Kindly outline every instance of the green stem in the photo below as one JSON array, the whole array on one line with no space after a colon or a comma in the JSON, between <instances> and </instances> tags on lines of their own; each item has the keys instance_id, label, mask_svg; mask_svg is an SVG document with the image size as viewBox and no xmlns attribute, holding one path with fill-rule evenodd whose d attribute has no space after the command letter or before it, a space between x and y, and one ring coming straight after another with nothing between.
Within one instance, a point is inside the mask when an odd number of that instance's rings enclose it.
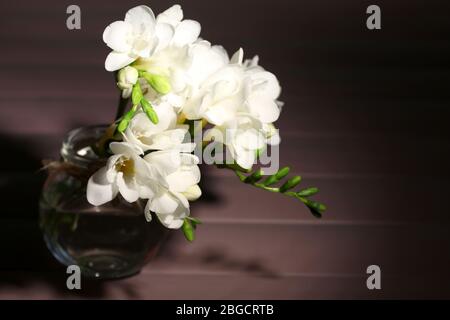
<instances>
[{"instance_id":1,"label":"green stem","mask_svg":"<svg viewBox=\"0 0 450 320\"><path fill-rule=\"evenodd\" d=\"M224 164L216 165L219 168L223 168L231 170L236 174L240 181L266 191L283 194L290 197L297 199L307 206L311 211L315 217L320 218L322 213L326 210L326 207L323 205L314 201L307 199L307 196L300 195L299 192L295 192L291 191L283 190L283 187L273 187L266 185L268 184L260 183L251 178L256 174L254 173L248 176L243 173L241 168L235 165ZM283 178L284 176L287 174L283 174ZM277 173L280 174L280 171Z\"/></svg>"}]
</instances>

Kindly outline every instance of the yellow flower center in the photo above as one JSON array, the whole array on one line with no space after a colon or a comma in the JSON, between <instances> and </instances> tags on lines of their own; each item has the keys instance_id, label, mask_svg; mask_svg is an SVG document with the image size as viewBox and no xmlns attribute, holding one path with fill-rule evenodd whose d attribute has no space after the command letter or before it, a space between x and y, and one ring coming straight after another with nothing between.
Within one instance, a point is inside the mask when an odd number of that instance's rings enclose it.
<instances>
[{"instance_id":1,"label":"yellow flower center","mask_svg":"<svg viewBox=\"0 0 450 320\"><path fill-rule=\"evenodd\" d=\"M125 176L129 176L134 174L135 170L134 165L134 161L131 159L123 159L125 160L120 160L116 165L116 169L118 172L122 172Z\"/></svg>"}]
</instances>

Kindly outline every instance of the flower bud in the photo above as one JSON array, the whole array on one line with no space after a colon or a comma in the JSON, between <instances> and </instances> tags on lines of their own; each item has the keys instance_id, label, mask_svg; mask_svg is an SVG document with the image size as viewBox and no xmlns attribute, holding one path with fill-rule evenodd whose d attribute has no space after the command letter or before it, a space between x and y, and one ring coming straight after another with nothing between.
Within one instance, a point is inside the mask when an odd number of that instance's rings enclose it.
<instances>
[{"instance_id":1,"label":"flower bud","mask_svg":"<svg viewBox=\"0 0 450 320\"><path fill-rule=\"evenodd\" d=\"M305 189L298 192L297 195L300 197L308 197L313 195L319 192L319 189L314 187L310 187L310 188Z\"/></svg>"},{"instance_id":2,"label":"flower bud","mask_svg":"<svg viewBox=\"0 0 450 320\"><path fill-rule=\"evenodd\" d=\"M280 192L283 193L293 188L299 184L301 180L301 177L299 176L294 176L294 177L290 179L284 184L280 187Z\"/></svg>"},{"instance_id":3,"label":"flower bud","mask_svg":"<svg viewBox=\"0 0 450 320\"><path fill-rule=\"evenodd\" d=\"M117 84L120 89L124 90L131 89L138 79L138 70L133 67L127 66L126 67L121 69L118 73L118 80Z\"/></svg>"},{"instance_id":4,"label":"flower bud","mask_svg":"<svg viewBox=\"0 0 450 320\"><path fill-rule=\"evenodd\" d=\"M142 99L141 101L141 105L143 110L146 114L149 119L150 119L152 123L157 124L159 121L158 115L157 114L150 103L145 99Z\"/></svg>"},{"instance_id":5,"label":"flower bud","mask_svg":"<svg viewBox=\"0 0 450 320\"><path fill-rule=\"evenodd\" d=\"M171 90L171 86L167 77L155 74L144 72L142 75L152 88L157 92L161 94L166 94L170 92Z\"/></svg>"}]
</instances>

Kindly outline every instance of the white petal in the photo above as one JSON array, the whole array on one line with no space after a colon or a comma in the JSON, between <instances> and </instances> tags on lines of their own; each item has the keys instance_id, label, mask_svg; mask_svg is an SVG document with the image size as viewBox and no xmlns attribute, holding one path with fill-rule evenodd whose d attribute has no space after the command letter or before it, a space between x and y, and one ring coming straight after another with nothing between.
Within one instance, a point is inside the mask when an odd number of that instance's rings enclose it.
<instances>
[{"instance_id":1,"label":"white petal","mask_svg":"<svg viewBox=\"0 0 450 320\"><path fill-rule=\"evenodd\" d=\"M168 46L173 37L174 33L174 30L172 26L168 24L164 23L158 23L155 28L155 33L158 39L158 45L157 50L160 50Z\"/></svg>"},{"instance_id":2,"label":"white petal","mask_svg":"<svg viewBox=\"0 0 450 320\"><path fill-rule=\"evenodd\" d=\"M260 56L256 55L251 59L248 59L244 61L243 65L248 68L253 67L259 66L258 65L259 61L259 57Z\"/></svg>"},{"instance_id":3,"label":"white petal","mask_svg":"<svg viewBox=\"0 0 450 320\"><path fill-rule=\"evenodd\" d=\"M104 167L96 172L93 176L91 176L88 182L87 187L87 199L89 203L95 206L99 206L104 204L114 199L118 192L117 188L112 184L107 181L106 176L106 168Z\"/></svg>"},{"instance_id":4,"label":"white petal","mask_svg":"<svg viewBox=\"0 0 450 320\"><path fill-rule=\"evenodd\" d=\"M274 122L279 118L280 114L280 109L275 101L271 97L266 94L262 93L253 93L248 99L248 105L251 113L263 123L270 123Z\"/></svg>"},{"instance_id":5,"label":"white petal","mask_svg":"<svg viewBox=\"0 0 450 320\"><path fill-rule=\"evenodd\" d=\"M116 181L119 191L122 196L127 202L132 203L138 200L139 196L139 193L137 189L136 191L136 187L133 182L129 181L127 182L124 177L122 172L119 172L117 176L117 180Z\"/></svg>"},{"instance_id":6,"label":"white petal","mask_svg":"<svg viewBox=\"0 0 450 320\"><path fill-rule=\"evenodd\" d=\"M205 119L210 123L215 125L219 125L219 126L228 121L234 118L236 114L236 110L234 109L232 104L228 104L224 103L222 104L217 104L213 107L210 108L204 115Z\"/></svg>"},{"instance_id":7,"label":"white petal","mask_svg":"<svg viewBox=\"0 0 450 320\"><path fill-rule=\"evenodd\" d=\"M160 214L172 214L175 212L179 205L179 203L178 199L173 196L167 191L166 192L162 192L155 196L152 200L150 206L150 210L153 212Z\"/></svg>"},{"instance_id":8,"label":"white petal","mask_svg":"<svg viewBox=\"0 0 450 320\"><path fill-rule=\"evenodd\" d=\"M181 168L177 171L171 174L166 177L166 181L168 182L170 190L175 192L179 192L181 193L187 191L189 187L198 184L200 180L200 172L198 166L186 166Z\"/></svg>"},{"instance_id":9,"label":"white petal","mask_svg":"<svg viewBox=\"0 0 450 320\"><path fill-rule=\"evenodd\" d=\"M139 188L139 198L144 199L150 199L154 196L158 187L157 184L159 184L159 179L154 180L156 181L148 180L147 181L145 185L140 185Z\"/></svg>"},{"instance_id":10,"label":"white petal","mask_svg":"<svg viewBox=\"0 0 450 320\"><path fill-rule=\"evenodd\" d=\"M242 48L239 49L239 50L234 53L230 61L231 64L237 64L241 65L243 61L243 59L244 53Z\"/></svg>"},{"instance_id":11,"label":"white petal","mask_svg":"<svg viewBox=\"0 0 450 320\"><path fill-rule=\"evenodd\" d=\"M166 192L164 196L164 200L161 199L157 201L153 200L150 206L151 211L155 212L158 218L163 225L168 228L173 229L179 229L183 224L185 218L190 215L189 204L185 196L181 194L177 193L172 193ZM159 207L153 204L156 202L158 202ZM166 202L163 205L162 202Z\"/></svg>"},{"instance_id":12,"label":"white petal","mask_svg":"<svg viewBox=\"0 0 450 320\"><path fill-rule=\"evenodd\" d=\"M182 143L187 133L182 129L176 129L174 130L169 130L153 135L151 139L152 141L150 145L149 144L149 149L156 150L161 150L176 149L185 152L191 152L195 148L195 144L188 144Z\"/></svg>"},{"instance_id":13,"label":"white petal","mask_svg":"<svg viewBox=\"0 0 450 320\"><path fill-rule=\"evenodd\" d=\"M279 145L281 143L281 139L279 134L278 132L276 133L269 138L268 137L267 144L274 146Z\"/></svg>"},{"instance_id":14,"label":"white petal","mask_svg":"<svg viewBox=\"0 0 450 320\"><path fill-rule=\"evenodd\" d=\"M238 165L245 169L251 169L255 161L256 156L254 150L248 150L240 148L236 148L236 150L235 159Z\"/></svg>"},{"instance_id":15,"label":"white petal","mask_svg":"<svg viewBox=\"0 0 450 320\"><path fill-rule=\"evenodd\" d=\"M189 208L185 208L181 206L179 206L176 211L172 214L166 214L156 213L161 223L166 227L170 229L177 229L181 228L184 222L184 220L188 215L189 217Z\"/></svg>"},{"instance_id":16,"label":"white petal","mask_svg":"<svg viewBox=\"0 0 450 320\"><path fill-rule=\"evenodd\" d=\"M124 89L122 92L122 98L126 99L130 97L132 92L132 88L128 88L130 89Z\"/></svg>"},{"instance_id":17,"label":"white petal","mask_svg":"<svg viewBox=\"0 0 450 320\"><path fill-rule=\"evenodd\" d=\"M192 185L194 186L190 186L187 190L183 192L183 195L190 201L194 201L198 199L202 194L200 187L197 185Z\"/></svg>"},{"instance_id":18,"label":"white petal","mask_svg":"<svg viewBox=\"0 0 450 320\"><path fill-rule=\"evenodd\" d=\"M150 165L158 169L161 175L166 176L176 171L179 167L181 163L180 155L177 150L170 150L166 151L160 151L152 152L145 156L144 159Z\"/></svg>"},{"instance_id":19,"label":"white petal","mask_svg":"<svg viewBox=\"0 0 450 320\"><path fill-rule=\"evenodd\" d=\"M228 64L228 56L224 48L220 46L215 46L211 47L211 44L207 41L198 41L191 46L189 53L192 57L192 63L190 68L188 72L190 79L196 84L200 84L206 79L221 68Z\"/></svg>"},{"instance_id":20,"label":"white petal","mask_svg":"<svg viewBox=\"0 0 450 320\"><path fill-rule=\"evenodd\" d=\"M175 26L179 24L183 18L183 12L180 5L173 5L173 6L163 12L157 16L157 22L160 23L167 23L173 26Z\"/></svg>"},{"instance_id":21,"label":"white petal","mask_svg":"<svg viewBox=\"0 0 450 320\"><path fill-rule=\"evenodd\" d=\"M140 34L145 31L153 30L155 23L155 17L152 10L146 6L142 5L133 8L129 10L126 14L125 18L125 22L127 22L131 24L135 33Z\"/></svg>"},{"instance_id":22,"label":"white petal","mask_svg":"<svg viewBox=\"0 0 450 320\"><path fill-rule=\"evenodd\" d=\"M199 164L199 159L196 155L184 153L182 153L181 155L180 153L181 164L184 165L190 166L191 165L195 165Z\"/></svg>"},{"instance_id":23,"label":"white petal","mask_svg":"<svg viewBox=\"0 0 450 320\"><path fill-rule=\"evenodd\" d=\"M111 144L110 142L110 147L111 151L115 154L125 155L129 157L133 157L141 153L142 149L141 151L137 146L127 142L112 142Z\"/></svg>"},{"instance_id":24,"label":"white petal","mask_svg":"<svg viewBox=\"0 0 450 320\"><path fill-rule=\"evenodd\" d=\"M147 221L147 222L151 222L152 218L152 216L150 208L151 201L149 200L146 205L144 211L145 217Z\"/></svg>"},{"instance_id":25,"label":"white petal","mask_svg":"<svg viewBox=\"0 0 450 320\"><path fill-rule=\"evenodd\" d=\"M257 131L259 130L254 129L250 129L242 132L240 132L236 135L235 144L243 148L250 150L257 150L265 146L265 137L262 132Z\"/></svg>"},{"instance_id":26,"label":"white petal","mask_svg":"<svg viewBox=\"0 0 450 320\"><path fill-rule=\"evenodd\" d=\"M107 56L107 57L105 61L105 69L108 71L115 71L120 69L128 65L137 59L137 57L135 57L131 56L126 53L121 53L113 51Z\"/></svg>"},{"instance_id":27,"label":"white petal","mask_svg":"<svg viewBox=\"0 0 450 320\"><path fill-rule=\"evenodd\" d=\"M253 68L247 71L247 73L250 77L252 81L252 86L253 86L252 90L264 92L267 95L274 100L278 98L281 92L281 88L277 79L275 75L258 67L259 68Z\"/></svg>"},{"instance_id":28,"label":"white petal","mask_svg":"<svg viewBox=\"0 0 450 320\"><path fill-rule=\"evenodd\" d=\"M223 129L222 131L220 127L213 127L213 128L206 130L204 134L204 141L214 141L220 143L225 144L226 136L225 132Z\"/></svg>"},{"instance_id":29,"label":"white petal","mask_svg":"<svg viewBox=\"0 0 450 320\"><path fill-rule=\"evenodd\" d=\"M171 192L171 193L179 202L184 208L189 208L189 202L183 194L178 192Z\"/></svg>"},{"instance_id":30,"label":"white petal","mask_svg":"<svg viewBox=\"0 0 450 320\"><path fill-rule=\"evenodd\" d=\"M191 44L197 40L201 30L201 26L197 21L191 20L183 20L176 28L175 33L173 38L172 43L177 46L183 46L187 44Z\"/></svg>"},{"instance_id":31,"label":"white petal","mask_svg":"<svg viewBox=\"0 0 450 320\"><path fill-rule=\"evenodd\" d=\"M105 175L106 180L110 183L114 183L115 182L117 173L116 166L117 161L123 156L119 154L120 155L112 155L112 156L108 158L107 163L105 168L106 170L106 177Z\"/></svg>"},{"instance_id":32,"label":"white petal","mask_svg":"<svg viewBox=\"0 0 450 320\"><path fill-rule=\"evenodd\" d=\"M103 41L112 49L117 52L126 53L131 49L131 46L127 40L131 36L132 30L132 25L123 21L117 21L112 23L107 27L105 29L103 33Z\"/></svg>"}]
</instances>

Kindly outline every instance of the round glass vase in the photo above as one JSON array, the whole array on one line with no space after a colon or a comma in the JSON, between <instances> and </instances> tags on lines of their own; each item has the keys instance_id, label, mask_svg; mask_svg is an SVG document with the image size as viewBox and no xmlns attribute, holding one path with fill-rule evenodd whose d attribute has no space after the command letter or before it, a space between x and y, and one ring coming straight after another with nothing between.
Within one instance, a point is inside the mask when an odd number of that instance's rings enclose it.
<instances>
[{"instance_id":1,"label":"round glass vase","mask_svg":"<svg viewBox=\"0 0 450 320\"><path fill-rule=\"evenodd\" d=\"M40 224L47 246L58 261L65 265L78 265L83 276L97 278L108 279L125 277L138 273L141 269L157 252L167 233L166 229L155 219L150 223L146 221L143 213L145 204L139 201L134 203L128 203L120 195L111 202L101 206L93 206L87 202L86 189L88 178L99 168L105 164L106 159L102 159L95 155L91 148L104 134L108 126L94 126L76 129L68 134L61 148L61 161L48 164L48 177L43 188L40 203Z\"/></svg>"}]
</instances>

